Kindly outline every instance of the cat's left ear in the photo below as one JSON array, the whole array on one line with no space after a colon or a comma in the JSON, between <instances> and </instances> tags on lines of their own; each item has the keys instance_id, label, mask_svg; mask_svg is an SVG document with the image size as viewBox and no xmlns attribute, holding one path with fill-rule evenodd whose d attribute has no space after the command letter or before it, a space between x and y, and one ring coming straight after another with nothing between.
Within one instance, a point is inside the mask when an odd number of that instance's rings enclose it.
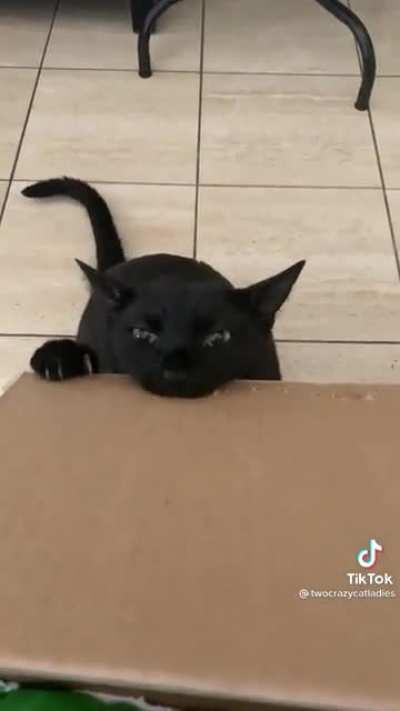
<instances>
[{"instance_id":1,"label":"cat's left ear","mask_svg":"<svg viewBox=\"0 0 400 711\"><path fill-rule=\"evenodd\" d=\"M114 306L119 308L125 305L128 301L133 299L134 295L133 290L123 284L116 279L104 273L93 268L80 260L76 259L78 265L85 275L89 282L93 290L95 289L101 292L108 302Z\"/></svg>"},{"instance_id":2,"label":"cat's left ear","mask_svg":"<svg viewBox=\"0 0 400 711\"><path fill-rule=\"evenodd\" d=\"M269 278L243 289L238 290L240 297L245 299L250 305L254 309L263 317L267 319L273 317L287 299L306 262L303 260L296 263L287 269Z\"/></svg>"}]
</instances>

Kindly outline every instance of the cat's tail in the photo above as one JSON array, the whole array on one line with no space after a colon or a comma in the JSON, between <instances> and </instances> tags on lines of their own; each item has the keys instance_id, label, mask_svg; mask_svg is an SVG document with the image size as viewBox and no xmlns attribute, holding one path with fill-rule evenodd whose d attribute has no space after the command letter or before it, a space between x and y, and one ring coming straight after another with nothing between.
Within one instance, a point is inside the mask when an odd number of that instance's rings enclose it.
<instances>
[{"instance_id":1,"label":"cat's tail","mask_svg":"<svg viewBox=\"0 0 400 711\"><path fill-rule=\"evenodd\" d=\"M44 198L53 196L64 195L74 199L85 207L88 213L93 230L96 247L98 270L103 271L117 264L124 262L125 258L122 246L109 209L105 201L95 189L86 183L76 179L65 177L64 178L52 179L38 182L31 185L22 190L23 195L32 198Z\"/></svg>"}]
</instances>

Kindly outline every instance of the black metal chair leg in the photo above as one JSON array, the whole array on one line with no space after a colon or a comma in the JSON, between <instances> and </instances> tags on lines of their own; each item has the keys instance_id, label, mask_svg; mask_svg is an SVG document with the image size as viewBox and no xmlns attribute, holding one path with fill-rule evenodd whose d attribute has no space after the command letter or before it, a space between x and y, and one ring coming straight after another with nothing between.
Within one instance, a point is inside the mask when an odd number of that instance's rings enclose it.
<instances>
[{"instance_id":1,"label":"black metal chair leg","mask_svg":"<svg viewBox=\"0 0 400 711\"><path fill-rule=\"evenodd\" d=\"M143 26L139 34L138 41L139 73L140 77L145 78L149 78L152 74L149 44L152 31L157 20L167 9L179 0L159 0L154 3L152 8L147 15Z\"/></svg>"},{"instance_id":2,"label":"black metal chair leg","mask_svg":"<svg viewBox=\"0 0 400 711\"><path fill-rule=\"evenodd\" d=\"M138 33L142 30L147 16L151 10L154 4L154 0L130 0L130 8L131 12L132 28L134 33Z\"/></svg>"},{"instance_id":3,"label":"black metal chair leg","mask_svg":"<svg viewBox=\"0 0 400 711\"><path fill-rule=\"evenodd\" d=\"M370 36L364 24L356 14L341 2L338 0L316 0L319 4L336 17L340 21L344 23L352 31L361 55L362 65L362 81L355 105L356 109L363 111L368 109L376 74L376 61L374 47Z\"/></svg>"}]
</instances>

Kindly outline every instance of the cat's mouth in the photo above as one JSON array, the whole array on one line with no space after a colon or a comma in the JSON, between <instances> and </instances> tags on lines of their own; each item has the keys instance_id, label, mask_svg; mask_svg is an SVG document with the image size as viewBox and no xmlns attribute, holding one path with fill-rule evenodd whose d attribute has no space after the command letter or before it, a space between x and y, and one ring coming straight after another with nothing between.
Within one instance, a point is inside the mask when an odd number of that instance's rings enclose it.
<instances>
[{"instance_id":1,"label":"cat's mouth","mask_svg":"<svg viewBox=\"0 0 400 711\"><path fill-rule=\"evenodd\" d=\"M203 397L211 394L216 389L217 385L213 385L201 383L190 377L189 371L179 371L179 376L176 371L163 370L159 378L155 377L150 377L144 378L141 382L143 388L155 394L166 397L193 398Z\"/></svg>"},{"instance_id":2,"label":"cat's mouth","mask_svg":"<svg viewBox=\"0 0 400 711\"><path fill-rule=\"evenodd\" d=\"M187 380L188 375L188 371L182 369L178 370L164 369L162 372L163 379L170 383L181 383Z\"/></svg>"}]
</instances>

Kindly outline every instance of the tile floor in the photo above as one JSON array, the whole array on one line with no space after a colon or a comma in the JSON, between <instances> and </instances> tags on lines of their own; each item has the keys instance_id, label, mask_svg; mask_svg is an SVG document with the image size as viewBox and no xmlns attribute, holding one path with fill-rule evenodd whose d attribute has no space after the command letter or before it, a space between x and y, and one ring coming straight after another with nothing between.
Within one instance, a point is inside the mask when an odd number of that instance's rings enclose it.
<instances>
[{"instance_id":1,"label":"tile floor","mask_svg":"<svg viewBox=\"0 0 400 711\"><path fill-rule=\"evenodd\" d=\"M275 330L285 378L293 380L398 382L400 375L400 287L398 250L400 246L400 22L399 0L351 0L352 7L364 18L376 42L379 74L370 115L354 111L353 104L359 81L357 54L349 32L311 0L188 0L175 5L163 19L151 43L155 74L150 81L137 78L135 44L130 27L127 0L2 0L0 12L0 389L28 367L30 354L46 336L74 334L87 290L72 258L93 259L93 245L86 217L80 207L68 201L32 202L19 195L25 182L66 173L92 181L110 202L129 255L165 250L206 259L241 285L258 280L304 257L309 262L291 299L282 312Z\"/></svg>"}]
</instances>

